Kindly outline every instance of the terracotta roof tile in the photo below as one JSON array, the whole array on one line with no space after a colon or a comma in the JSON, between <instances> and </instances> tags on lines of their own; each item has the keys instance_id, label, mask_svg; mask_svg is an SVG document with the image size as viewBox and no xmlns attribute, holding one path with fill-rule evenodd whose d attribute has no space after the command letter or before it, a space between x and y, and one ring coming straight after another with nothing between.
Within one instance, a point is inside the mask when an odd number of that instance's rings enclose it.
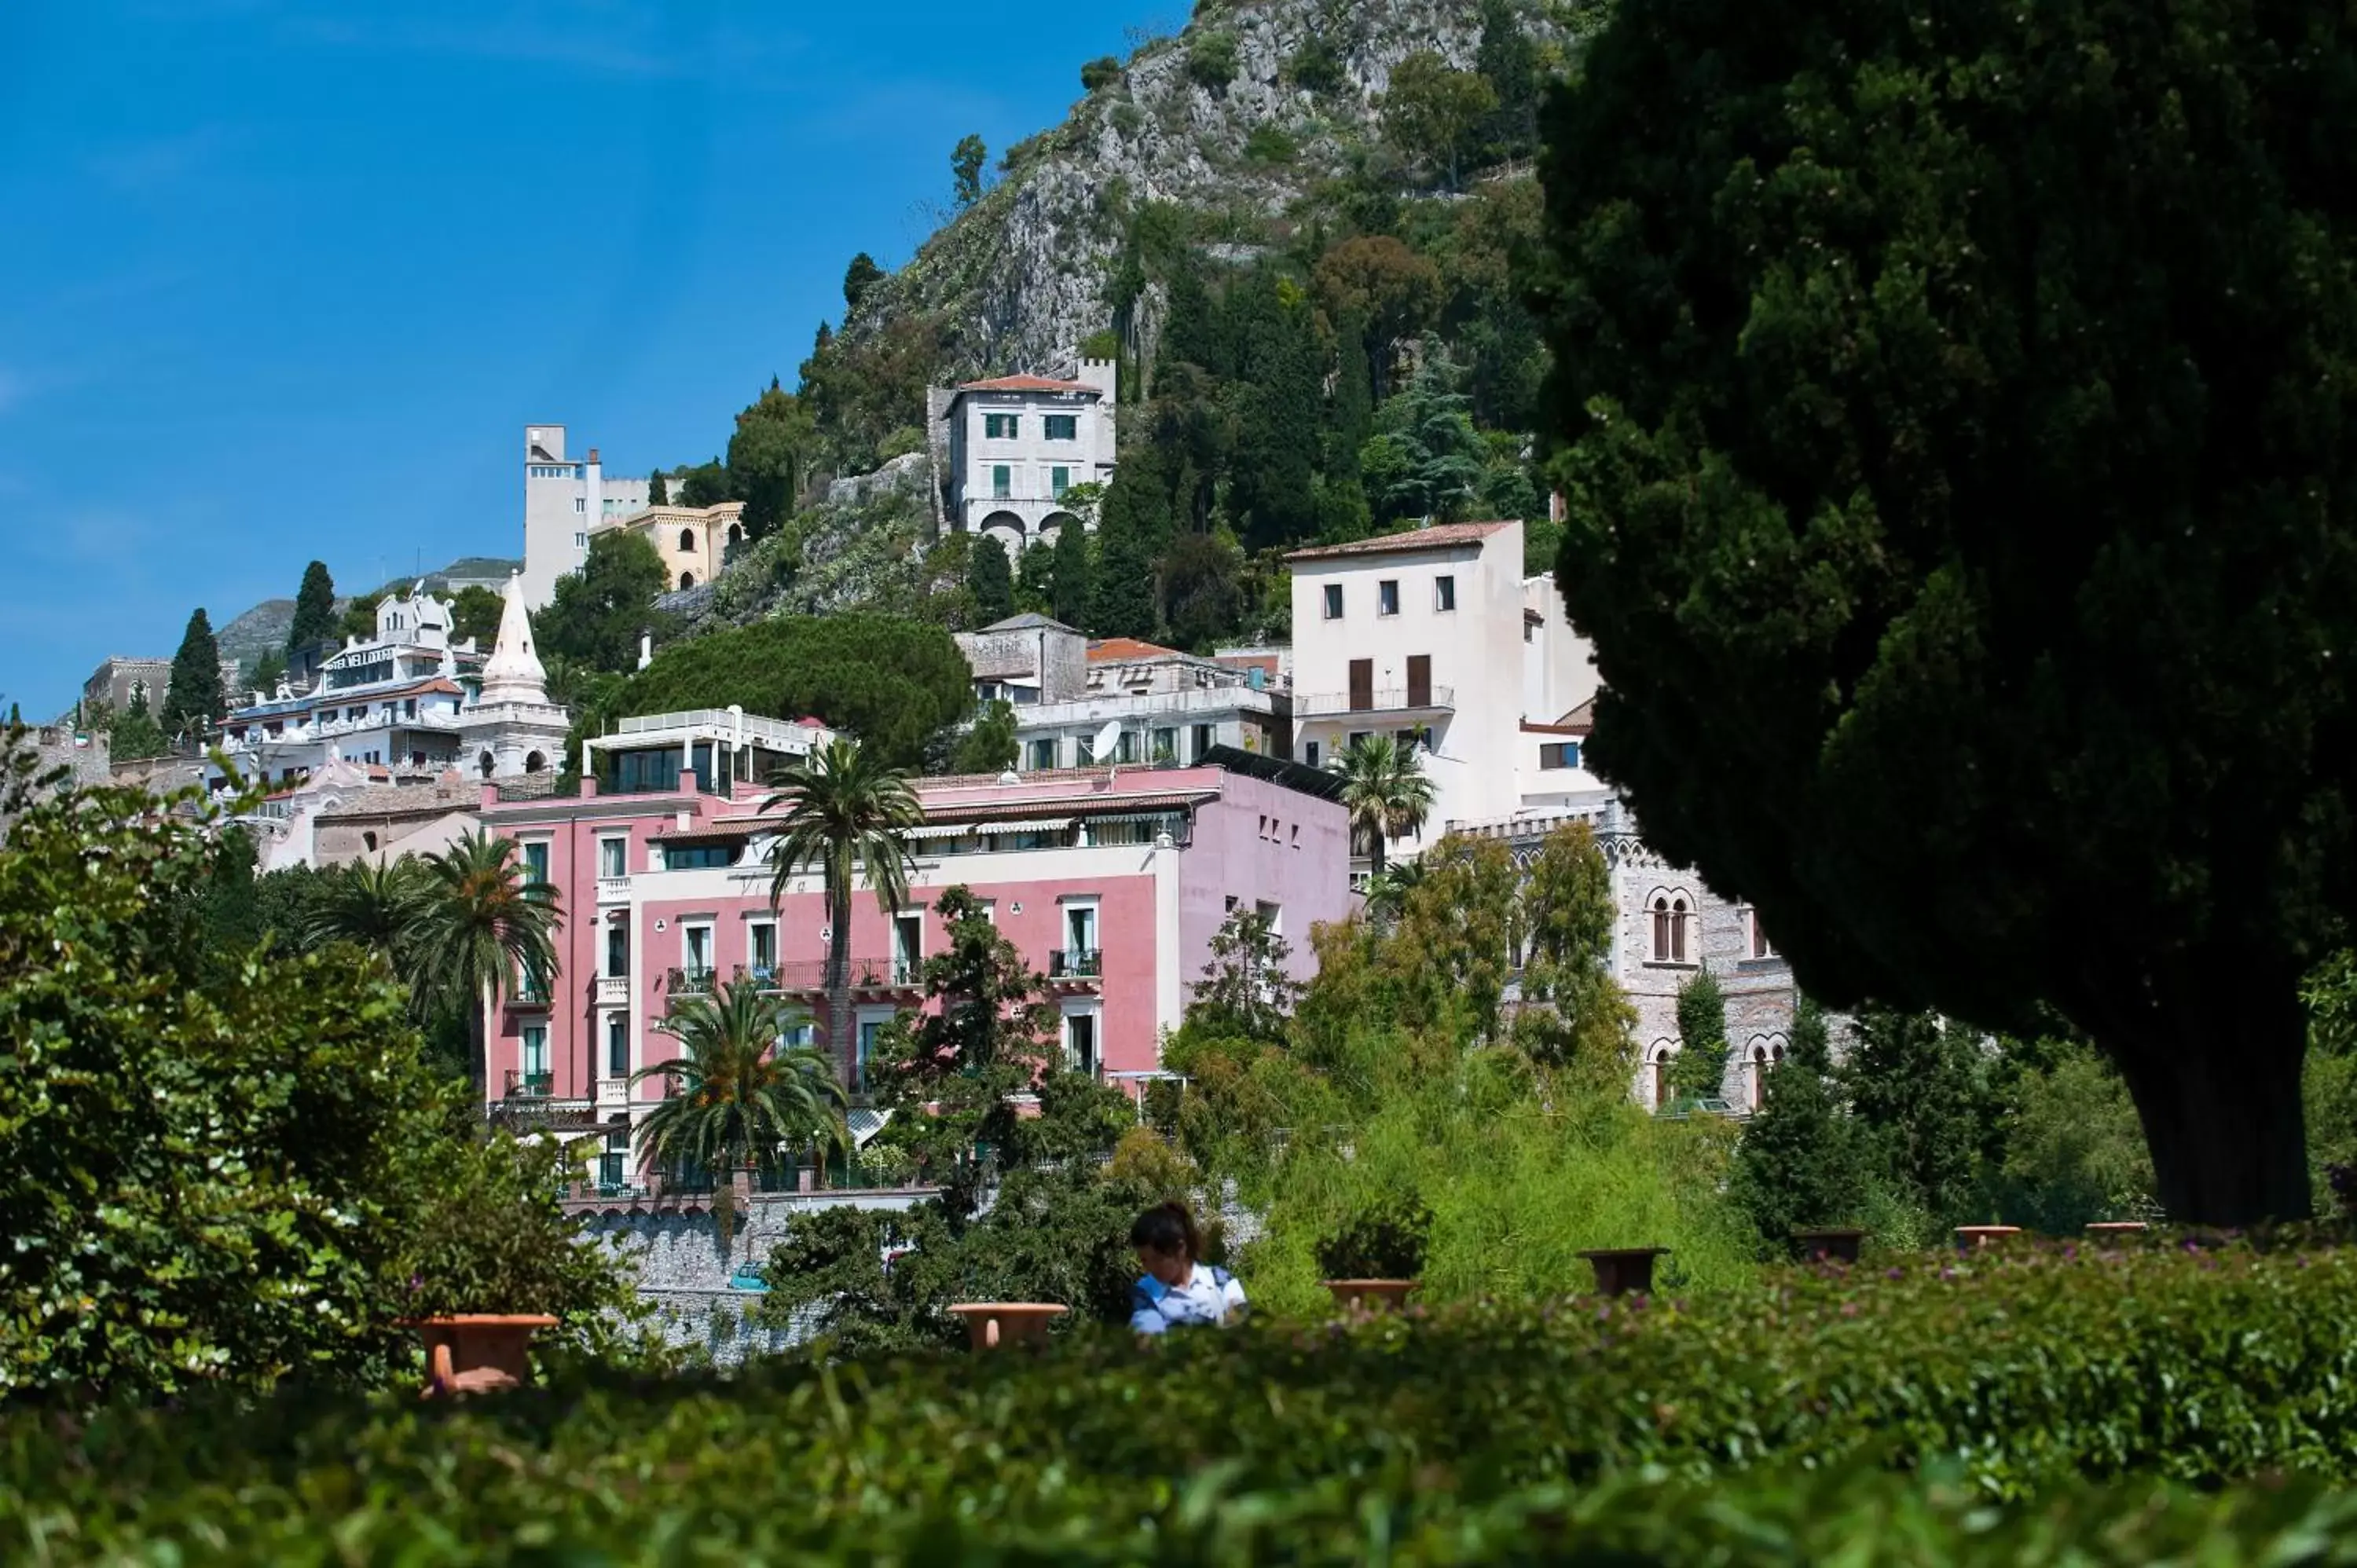
<instances>
[{"instance_id":1,"label":"terracotta roof tile","mask_svg":"<svg viewBox=\"0 0 2357 1568\"><path fill-rule=\"evenodd\" d=\"M1108 638L1091 642L1087 650L1087 658L1090 662L1135 660L1183 656L1180 651L1132 638Z\"/></svg>"},{"instance_id":2,"label":"terracotta roof tile","mask_svg":"<svg viewBox=\"0 0 2357 1568\"><path fill-rule=\"evenodd\" d=\"M1403 553L1478 542L1514 524L1512 520L1445 524L1327 546L1312 547L1289 553L1285 558L1287 562L1312 561L1394 553Z\"/></svg>"}]
</instances>

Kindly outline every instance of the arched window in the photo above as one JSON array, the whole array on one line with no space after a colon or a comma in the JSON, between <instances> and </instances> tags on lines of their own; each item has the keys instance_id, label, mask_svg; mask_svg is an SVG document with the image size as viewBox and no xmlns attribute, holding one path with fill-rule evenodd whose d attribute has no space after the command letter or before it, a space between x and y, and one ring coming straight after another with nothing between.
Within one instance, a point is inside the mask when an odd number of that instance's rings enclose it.
<instances>
[{"instance_id":1,"label":"arched window","mask_svg":"<svg viewBox=\"0 0 2357 1568\"><path fill-rule=\"evenodd\" d=\"M1658 1112L1667 1109L1671 1101L1669 1080L1670 1063L1675 1047L1669 1040L1656 1041L1648 1052L1643 1088L1651 1110Z\"/></svg>"},{"instance_id":2,"label":"arched window","mask_svg":"<svg viewBox=\"0 0 2357 1568\"><path fill-rule=\"evenodd\" d=\"M374 852L378 847L378 836L373 831L367 831L362 833L364 847L368 852Z\"/></svg>"},{"instance_id":3,"label":"arched window","mask_svg":"<svg viewBox=\"0 0 2357 1568\"><path fill-rule=\"evenodd\" d=\"M695 553L698 548L694 528L683 528L680 534L679 552L685 553Z\"/></svg>"},{"instance_id":4,"label":"arched window","mask_svg":"<svg viewBox=\"0 0 2357 1568\"><path fill-rule=\"evenodd\" d=\"M741 544L745 540L745 532L741 523L732 523L728 529L727 541L731 545Z\"/></svg>"},{"instance_id":5,"label":"arched window","mask_svg":"<svg viewBox=\"0 0 2357 1568\"><path fill-rule=\"evenodd\" d=\"M694 577L692 572L682 572L679 581L679 588L683 591L692 588L694 585Z\"/></svg>"},{"instance_id":6,"label":"arched window","mask_svg":"<svg viewBox=\"0 0 2357 1568\"><path fill-rule=\"evenodd\" d=\"M479 765L481 777L488 779L492 777L495 767L494 754L489 750L485 750L479 755Z\"/></svg>"},{"instance_id":7,"label":"arched window","mask_svg":"<svg viewBox=\"0 0 2357 1568\"><path fill-rule=\"evenodd\" d=\"M1682 890L1657 890L1649 901L1652 918L1652 961L1682 964L1689 961L1689 942L1692 910L1690 900Z\"/></svg>"},{"instance_id":8,"label":"arched window","mask_svg":"<svg viewBox=\"0 0 2357 1568\"><path fill-rule=\"evenodd\" d=\"M1750 1109L1756 1112L1764 1105L1765 1079L1772 1064L1770 1047L1763 1043L1755 1043L1751 1047L1749 1091Z\"/></svg>"},{"instance_id":9,"label":"arched window","mask_svg":"<svg viewBox=\"0 0 2357 1568\"><path fill-rule=\"evenodd\" d=\"M525 773L535 774L544 769L545 762L543 754L536 750L528 754L524 761Z\"/></svg>"}]
</instances>

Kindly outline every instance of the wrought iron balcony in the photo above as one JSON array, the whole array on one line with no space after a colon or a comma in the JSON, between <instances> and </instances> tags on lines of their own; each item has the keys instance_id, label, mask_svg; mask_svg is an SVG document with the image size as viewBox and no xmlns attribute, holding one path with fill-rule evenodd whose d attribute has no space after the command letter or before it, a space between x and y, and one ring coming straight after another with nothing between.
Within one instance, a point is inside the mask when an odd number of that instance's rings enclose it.
<instances>
[{"instance_id":1,"label":"wrought iron balcony","mask_svg":"<svg viewBox=\"0 0 2357 1568\"><path fill-rule=\"evenodd\" d=\"M711 968L694 969L673 968L669 972L668 991L673 996L712 994L719 983L716 971Z\"/></svg>"},{"instance_id":2,"label":"wrought iron balcony","mask_svg":"<svg viewBox=\"0 0 2357 1568\"><path fill-rule=\"evenodd\" d=\"M549 1096L553 1089L553 1073L546 1071L534 1072L510 1069L506 1074L506 1096L511 1099L541 1099Z\"/></svg>"},{"instance_id":3,"label":"wrought iron balcony","mask_svg":"<svg viewBox=\"0 0 2357 1568\"><path fill-rule=\"evenodd\" d=\"M1101 950L1094 948L1061 950L1050 955L1049 974L1050 979L1093 979L1101 976Z\"/></svg>"},{"instance_id":4,"label":"wrought iron balcony","mask_svg":"<svg viewBox=\"0 0 2357 1568\"><path fill-rule=\"evenodd\" d=\"M849 980L853 990L907 989L921 984L921 960L854 957L849 963ZM825 989L827 963L823 959L779 963L770 967L761 983L764 989L791 993L820 993Z\"/></svg>"}]
</instances>

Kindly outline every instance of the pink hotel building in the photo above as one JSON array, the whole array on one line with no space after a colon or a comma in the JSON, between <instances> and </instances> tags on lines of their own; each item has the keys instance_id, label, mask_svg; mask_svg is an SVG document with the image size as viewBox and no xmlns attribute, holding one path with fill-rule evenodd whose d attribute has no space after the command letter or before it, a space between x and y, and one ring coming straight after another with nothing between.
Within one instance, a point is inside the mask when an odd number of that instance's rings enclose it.
<instances>
[{"instance_id":1,"label":"pink hotel building","mask_svg":"<svg viewBox=\"0 0 2357 1568\"><path fill-rule=\"evenodd\" d=\"M1219 747L1201 766L1102 768L915 781L924 820L913 837L909 906L888 916L863 885L855 900L851 947L856 1035L848 1065L856 1089L877 1030L899 1011L921 1004L917 966L947 940L931 900L946 886L968 886L1051 989L1067 1059L1081 1069L1121 1079L1157 1069L1161 1032L1176 1026L1210 958L1210 940L1235 908L1265 909L1292 947L1291 967L1307 979L1310 926L1345 916L1350 904L1348 825L1328 777L1287 762ZM754 718L731 710L637 718L586 746L580 796L557 798L532 779L484 785L482 814L488 828L517 842L527 865L555 887L564 911L557 972L544 994L509 998L490 1046L490 1097L532 1100L551 1120L618 1128L659 1101L662 1079L630 1088L631 1072L677 1054L659 1024L673 999L747 973L802 1005L812 1029L822 1021L827 917L819 877L800 872L773 910L762 780L827 738L817 725Z\"/></svg>"}]
</instances>

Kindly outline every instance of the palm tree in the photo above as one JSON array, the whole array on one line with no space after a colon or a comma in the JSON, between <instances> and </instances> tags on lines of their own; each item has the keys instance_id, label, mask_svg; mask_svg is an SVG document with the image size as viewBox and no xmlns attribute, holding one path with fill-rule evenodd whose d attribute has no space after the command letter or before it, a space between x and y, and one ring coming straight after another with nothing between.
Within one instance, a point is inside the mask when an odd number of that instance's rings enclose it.
<instances>
[{"instance_id":1,"label":"palm tree","mask_svg":"<svg viewBox=\"0 0 2357 1568\"><path fill-rule=\"evenodd\" d=\"M343 941L384 955L396 976L412 988L414 1010L422 1015L429 999L429 988L420 984L421 972L414 954L428 892L422 864L406 854L385 864L357 861L323 876L324 886L303 928L303 940L313 947Z\"/></svg>"},{"instance_id":2,"label":"palm tree","mask_svg":"<svg viewBox=\"0 0 2357 1568\"><path fill-rule=\"evenodd\" d=\"M921 821L922 810L903 772L877 764L858 743L837 738L813 755L806 766L772 776L777 791L763 801L760 811L783 811L770 854L774 870L770 900L774 913L797 872L808 866L823 875L830 930L825 978L828 1047L838 1054L846 1083L854 1067L850 988L850 931L855 878L864 873L888 916L905 901L910 860L906 835Z\"/></svg>"},{"instance_id":3,"label":"palm tree","mask_svg":"<svg viewBox=\"0 0 2357 1568\"><path fill-rule=\"evenodd\" d=\"M642 1068L630 1079L633 1085L658 1075L672 1080L673 1090L639 1125L637 1139L642 1159L674 1173L692 1168L714 1173L716 1179L715 1211L724 1254L731 1244L734 1220L733 1173L758 1167L764 1156L784 1146L843 1149L849 1144L842 1112L846 1095L825 1054L816 1048L779 1044L795 1014L781 999L764 993L757 981L741 977L731 981L716 994L679 998L659 1029L679 1040L683 1053L673 1060Z\"/></svg>"},{"instance_id":4,"label":"palm tree","mask_svg":"<svg viewBox=\"0 0 2357 1568\"><path fill-rule=\"evenodd\" d=\"M419 982L431 994L461 999L469 1005L471 1069L478 1091L485 1087L488 1070L488 1044L498 1001L513 973L546 983L557 970L554 934L563 917L553 886L528 878L513 841L478 830L462 836L446 852L426 857L422 897L412 950Z\"/></svg>"},{"instance_id":5,"label":"palm tree","mask_svg":"<svg viewBox=\"0 0 2357 1568\"><path fill-rule=\"evenodd\" d=\"M1371 875L1365 894L1365 904L1369 918L1379 927L1387 926L1401 915L1409 894L1423 881L1424 868L1420 862L1410 862L1394 865Z\"/></svg>"},{"instance_id":6,"label":"palm tree","mask_svg":"<svg viewBox=\"0 0 2357 1568\"><path fill-rule=\"evenodd\" d=\"M1433 786L1414 752L1385 734L1362 736L1336 759L1332 768L1343 778L1340 798L1354 835L1370 846L1371 870L1378 879L1384 872L1387 840L1421 832L1435 797Z\"/></svg>"}]
</instances>

